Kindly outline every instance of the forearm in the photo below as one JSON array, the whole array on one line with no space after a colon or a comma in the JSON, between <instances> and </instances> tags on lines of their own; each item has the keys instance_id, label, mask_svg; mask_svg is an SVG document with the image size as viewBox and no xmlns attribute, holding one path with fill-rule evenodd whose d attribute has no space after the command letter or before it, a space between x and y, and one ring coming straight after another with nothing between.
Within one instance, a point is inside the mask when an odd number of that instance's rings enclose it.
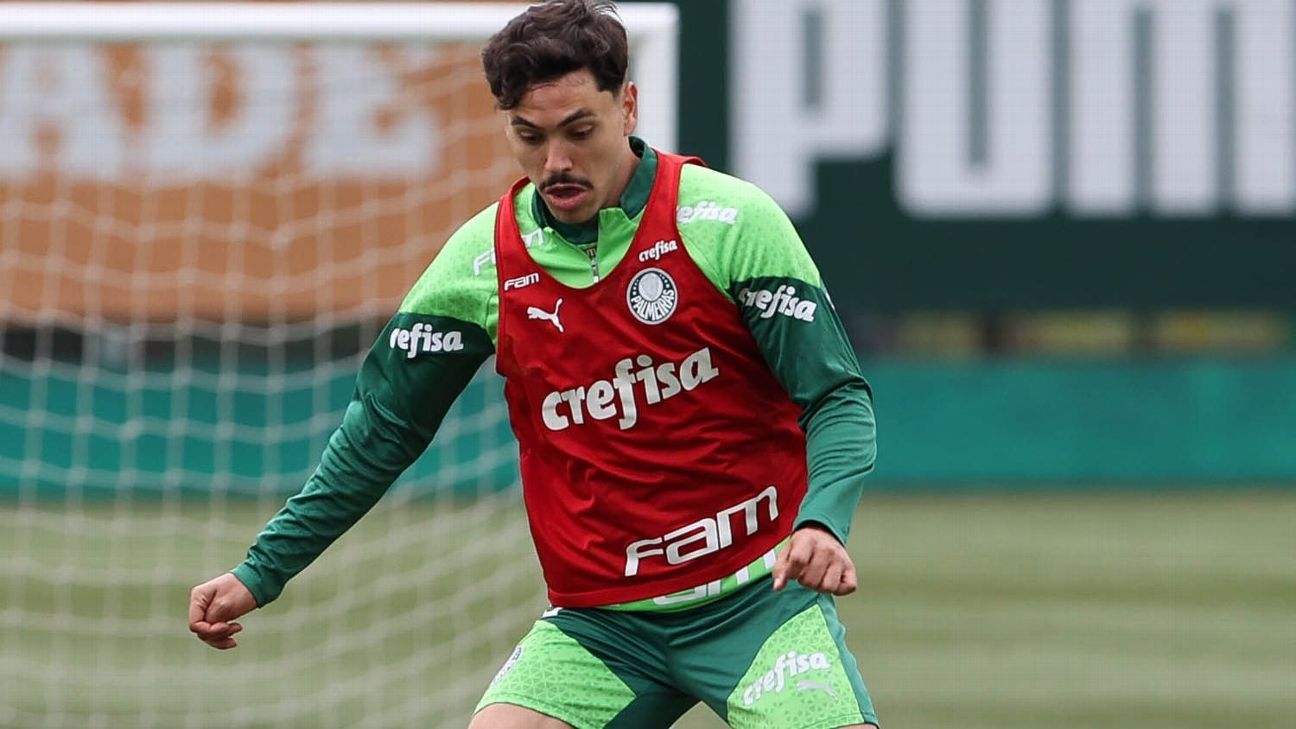
<instances>
[{"instance_id":1,"label":"forearm","mask_svg":"<svg viewBox=\"0 0 1296 729\"><path fill-rule=\"evenodd\" d=\"M795 523L796 529L810 523L820 524L845 544L853 516L864 487L864 477L872 470L876 455L876 430L869 388L862 379L851 379L827 393L803 414L802 423L806 433L809 480L808 490Z\"/></svg>"}]
</instances>

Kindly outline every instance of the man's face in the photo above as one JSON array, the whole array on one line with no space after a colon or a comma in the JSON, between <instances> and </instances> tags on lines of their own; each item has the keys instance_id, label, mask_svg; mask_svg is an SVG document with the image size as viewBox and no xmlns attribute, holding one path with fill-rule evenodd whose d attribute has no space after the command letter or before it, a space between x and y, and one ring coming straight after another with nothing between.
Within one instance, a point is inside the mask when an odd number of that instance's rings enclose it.
<instances>
[{"instance_id":1,"label":"man's face","mask_svg":"<svg viewBox=\"0 0 1296 729\"><path fill-rule=\"evenodd\" d=\"M636 89L629 83L617 94L600 90L592 74L585 68L531 87L516 107L505 112L507 137L514 156L528 177L536 186L554 217L565 223L582 223L594 217L601 208L615 206L628 180L634 155L630 152L626 139L636 126Z\"/></svg>"}]
</instances>

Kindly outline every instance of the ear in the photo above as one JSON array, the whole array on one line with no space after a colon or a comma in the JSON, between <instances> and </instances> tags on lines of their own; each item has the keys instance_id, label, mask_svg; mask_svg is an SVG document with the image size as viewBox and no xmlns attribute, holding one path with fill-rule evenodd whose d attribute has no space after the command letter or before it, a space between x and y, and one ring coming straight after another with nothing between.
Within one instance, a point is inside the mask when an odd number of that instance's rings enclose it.
<instances>
[{"instance_id":1,"label":"ear","mask_svg":"<svg viewBox=\"0 0 1296 729\"><path fill-rule=\"evenodd\" d=\"M628 136L634 132L637 126L637 86L631 82L627 82L624 87L621 95L621 99L624 127L624 134Z\"/></svg>"}]
</instances>

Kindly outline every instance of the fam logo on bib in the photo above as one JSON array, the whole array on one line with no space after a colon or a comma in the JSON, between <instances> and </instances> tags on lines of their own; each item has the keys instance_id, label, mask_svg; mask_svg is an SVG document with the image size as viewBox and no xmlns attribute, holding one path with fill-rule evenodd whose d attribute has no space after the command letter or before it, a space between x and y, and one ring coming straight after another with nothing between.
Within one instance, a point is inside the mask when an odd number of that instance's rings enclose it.
<instances>
[{"instance_id":1,"label":"fam logo on bib","mask_svg":"<svg viewBox=\"0 0 1296 729\"><path fill-rule=\"evenodd\" d=\"M675 282L666 272L658 268L647 268L635 275L627 289L627 303L634 316L643 323L653 325L662 323L672 315L678 303L678 292Z\"/></svg>"}]
</instances>

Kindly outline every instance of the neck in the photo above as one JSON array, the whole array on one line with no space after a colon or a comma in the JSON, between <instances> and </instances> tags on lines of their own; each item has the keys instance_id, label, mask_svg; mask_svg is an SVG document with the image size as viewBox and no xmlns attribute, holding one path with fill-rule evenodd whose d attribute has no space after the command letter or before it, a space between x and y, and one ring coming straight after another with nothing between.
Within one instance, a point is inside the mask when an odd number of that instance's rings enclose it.
<instances>
[{"instance_id":1,"label":"neck","mask_svg":"<svg viewBox=\"0 0 1296 729\"><path fill-rule=\"evenodd\" d=\"M605 207L612 207L620 204L621 198L640 163L640 157L634 153L627 140L627 144L623 147L623 167L622 172L616 181Z\"/></svg>"}]
</instances>

